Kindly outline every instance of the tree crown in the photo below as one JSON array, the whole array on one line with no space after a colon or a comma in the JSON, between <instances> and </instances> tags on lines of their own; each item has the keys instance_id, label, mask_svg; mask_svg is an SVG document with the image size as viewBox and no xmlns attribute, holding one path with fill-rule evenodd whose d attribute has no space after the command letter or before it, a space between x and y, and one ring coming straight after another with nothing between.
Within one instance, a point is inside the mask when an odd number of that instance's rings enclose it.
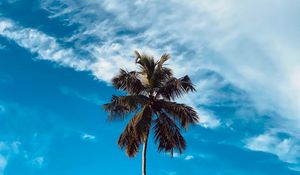
<instances>
[{"instance_id":1,"label":"tree crown","mask_svg":"<svg viewBox=\"0 0 300 175\"><path fill-rule=\"evenodd\" d=\"M187 129L189 124L194 124L198 122L198 117L196 112L193 108L186 105L174 102L175 99L186 93L195 91L195 88L191 80L187 75L183 77L179 78L174 77L171 69L166 67L164 63L170 59L170 54L163 54L157 62L152 56L135 51L136 60L135 61L138 66L138 71L128 71L121 69L120 70L119 74L112 78L112 85L117 89L127 92L129 94L125 96L113 96L111 102L103 105L104 109L109 113L109 120L122 119L131 113L135 113L125 128L119 139L118 143L121 148L126 148L127 155L131 157L135 156L138 151L140 144L144 142L148 137L152 124L153 124L155 141L158 145L158 151L163 151L173 153L174 149L181 153L186 147L185 141L180 132L180 127L186 129Z\"/></svg>"}]
</instances>

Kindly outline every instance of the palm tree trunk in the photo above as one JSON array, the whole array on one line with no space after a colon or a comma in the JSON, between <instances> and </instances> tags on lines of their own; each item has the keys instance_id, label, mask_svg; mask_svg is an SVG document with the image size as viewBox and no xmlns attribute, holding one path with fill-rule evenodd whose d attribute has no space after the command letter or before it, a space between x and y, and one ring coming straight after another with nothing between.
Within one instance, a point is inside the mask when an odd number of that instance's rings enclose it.
<instances>
[{"instance_id":1,"label":"palm tree trunk","mask_svg":"<svg viewBox=\"0 0 300 175\"><path fill-rule=\"evenodd\" d=\"M143 146L142 159L142 175L146 175L146 156L147 148L148 134L147 134L145 139L144 140Z\"/></svg>"}]
</instances>

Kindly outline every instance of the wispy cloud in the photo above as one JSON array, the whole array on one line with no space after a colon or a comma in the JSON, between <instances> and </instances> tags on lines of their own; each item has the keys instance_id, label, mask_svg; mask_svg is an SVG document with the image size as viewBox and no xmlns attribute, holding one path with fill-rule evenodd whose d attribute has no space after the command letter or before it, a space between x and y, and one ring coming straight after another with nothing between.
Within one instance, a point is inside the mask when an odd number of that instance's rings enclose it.
<instances>
[{"instance_id":1,"label":"wispy cloud","mask_svg":"<svg viewBox=\"0 0 300 175\"><path fill-rule=\"evenodd\" d=\"M190 160L194 159L194 156L192 155L188 155L183 159L186 160Z\"/></svg>"},{"instance_id":2,"label":"wispy cloud","mask_svg":"<svg viewBox=\"0 0 300 175\"><path fill-rule=\"evenodd\" d=\"M83 94L73 89L66 87L61 87L61 92L66 95L75 97L85 101L93 103L97 105L101 105L104 104L104 101L100 99L97 95L93 94Z\"/></svg>"},{"instance_id":3,"label":"wispy cloud","mask_svg":"<svg viewBox=\"0 0 300 175\"><path fill-rule=\"evenodd\" d=\"M284 128L288 125L292 126L287 132L293 133L294 129L299 131L299 126L294 124L300 121L299 110L300 99L299 84L297 78L300 69L299 56L299 45L296 39L300 37L299 26L297 20L300 15L298 9L299 3L292 1L277 1L273 4L273 8L268 8L271 2L267 0L262 1L258 4L253 1L240 2L236 0L198 1L173 1L163 4L158 1L136 1L132 3L117 0L103 1L84 1L75 5L72 0L60 1L60 5L51 0L43 2L43 8L54 14L51 16L67 20L71 24L80 24L82 32L88 35L102 40L101 44L92 43L84 48L97 57L105 56L111 60L117 55L119 62L130 55L128 51L138 48L151 51L156 50L154 54L161 53L166 50L171 53L175 59L171 65L179 75L188 73L196 77L199 70L204 68L213 70L219 73L228 81L247 92L259 111L264 114L274 111L280 115L282 123L278 123L278 127ZM114 66L100 59L99 66L104 68ZM80 42L86 39L79 33L73 41ZM86 19L87 14L94 16L93 20ZM104 13L93 13L98 9ZM196 98L195 103L199 103Z\"/></svg>"},{"instance_id":4,"label":"wispy cloud","mask_svg":"<svg viewBox=\"0 0 300 175\"><path fill-rule=\"evenodd\" d=\"M5 107L1 105L0 106L0 114L4 112L5 112Z\"/></svg>"},{"instance_id":5,"label":"wispy cloud","mask_svg":"<svg viewBox=\"0 0 300 175\"><path fill-rule=\"evenodd\" d=\"M5 169L7 165L7 159L3 156L0 154L0 175L3 175Z\"/></svg>"},{"instance_id":6,"label":"wispy cloud","mask_svg":"<svg viewBox=\"0 0 300 175\"><path fill-rule=\"evenodd\" d=\"M6 45L4 45L0 43L0 50L2 50L6 49Z\"/></svg>"},{"instance_id":7,"label":"wispy cloud","mask_svg":"<svg viewBox=\"0 0 300 175\"><path fill-rule=\"evenodd\" d=\"M14 141L10 142L6 141L0 141L0 175L4 175L4 172L9 162L9 159L13 156L19 153L19 145L22 144L18 141Z\"/></svg>"},{"instance_id":8,"label":"wispy cloud","mask_svg":"<svg viewBox=\"0 0 300 175\"><path fill-rule=\"evenodd\" d=\"M288 137L280 138L279 134L269 132L258 136L247 139L246 143L246 147L252 150L259 151L261 151L271 153L277 155L280 160L290 163L299 163L300 148L299 143L298 141L293 138Z\"/></svg>"},{"instance_id":9,"label":"wispy cloud","mask_svg":"<svg viewBox=\"0 0 300 175\"><path fill-rule=\"evenodd\" d=\"M22 27L10 20L5 18L0 18L0 35L14 41L19 45L27 49L34 54L38 54L38 58L41 59L53 61L65 66L71 67L77 70L86 70L90 61L81 59L77 56L74 50L62 47L57 41L56 38L47 35L35 29L27 28Z\"/></svg>"},{"instance_id":10,"label":"wispy cloud","mask_svg":"<svg viewBox=\"0 0 300 175\"><path fill-rule=\"evenodd\" d=\"M85 133L84 132L81 136L82 139L88 141L95 141L96 137L96 136L89 134Z\"/></svg>"},{"instance_id":11,"label":"wispy cloud","mask_svg":"<svg viewBox=\"0 0 300 175\"><path fill-rule=\"evenodd\" d=\"M90 71L98 79L106 81L110 81L113 75L118 72L119 68L133 69L135 66L131 55L133 50L137 48L138 43L127 44L133 47L130 49L118 43L107 43L101 46L93 44L80 46L90 53L90 55L86 55L85 59L81 59L80 54L73 49L62 47L57 40L57 39L42 32L35 29L27 28L22 27L8 19L2 18L0 25L0 35L1 35L15 41L19 45L27 49L31 52L38 55L38 59L49 60L55 62L61 65L70 67L80 71ZM211 127L213 128L219 125L219 121L206 113L206 114L201 117L200 124L206 127ZM91 101L96 101L96 99L88 98L78 93L67 89L63 89L64 93L72 94L80 98ZM149 51L150 49L145 47L144 49Z\"/></svg>"},{"instance_id":12,"label":"wispy cloud","mask_svg":"<svg viewBox=\"0 0 300 175\"><path fill-rule=\"evenodd\" d=\"M61 43L54 37L46 34L38 30L30 28L25 28L10 20L6 18L0 18L0 35L14 41L19 45L24 48L28 49L31 53L36 54L38 59L47 60L55 62L63 66L71 67L79 71L88 71L92 73L97 79L106 81L110 81L113 75L118 72L117 67L129 68L129 69L134 67L133 61L133 58L127 55L120 55L121 52L118 44L112 43L99 47L95 48L94 45L82 46L82 49L75 49L63 47ZM83 49L91 53L88 55L81 55L80 52ZM134 49L133 49L130 50L131 54Z\"/></svg>"},{"instance_id":13,"label":"wispy cloud","mask_svg":"<svg viewBox=\"0 0 300 175\"><path fill-rule=\"evenodd\" d=\"M177 76L190 74L197 87L197 93L184 97L181 101L197 108L201 117L200 124L208 128L215 128L223 124L223 116L218 116L212 111L205 109L206 105L210 105L230 107L244 103L253 103L256 111L255 116L270 116L271 118L261 133L246 139L246 147L251 150L267 152L277 155L279 159L286 162L295 163L299 162L300 120L300 86L299 82L300 66L300 55L298 38L300 38L299 11L300 3L292 0L281 1L263 0L258 3L254 1L224 0L195 0L171 1L164 3L158 0L149 1L91 0L76 1L72 0L46 0L41 2L41 8L50 13L49 20L60 19L63 24L79 26L71 37L57 38L37 29L24 27L13 21L6 18L0 18L0 35L14 41L22 47L28 50L40 59L47 60L82 71L88 71L98 79L108 82L120 67L134 68L132 54L132 50L139 49L158 56L164 52L169 52L174 57L170 64ZM94 97L77 92L71 89L64 89L64 93L88 101L94 102ZM93 140L95 136L87 134L83 134L80 139ZM234 103L228 104L218 102L230 98ZM233 87L241 91L241 93L228 93ZM245 113L240 111L235 114L245 118ZM268 130L270 126L281 132L272 132ZM232 121L225 124L229 129ZM287 134L281 137L281 133ZM66 43L73 45L69 47Z\"/></svg>"},{"instance_id":14,"label":"wispy cloud","mask_svg":"<svg viewBox=\"0 0 300 175\"><path fill-rule=\"evenodd\" d=\"M32 161L32 164L37 167L40 168L42 168L44 165L44 161L45 161L43 156L37 156L39 157L35 157Z\"/></svg>"},{"instance_id":15,"label":"wispy cloud","mask_svg":"<svg viewBox=\"0 0 300 175\"><path fill-rule=\"evenodd\" d=\"M16 156L24 158L28 164L33 165L33 168L42 168L44 165L45 155L48 151L53 140L59 137L65 137L69 135L73 130L71 132L70 126L63 124L62 119L54 114L43 111L43 109L30 106L30 107L17 103L4 101L0 101L0 106L5 106L5 112L0 113L0 118L5 122L1 125L0 148L0 155L7 160L5 164L9 165L11 160Z\"/></svg>"},{"instance_id":16,"label":"wispy cloud","mask_svg":"<svg viewBox=\"0 0 300 175\"><path fill-rule=\"evenodd\" d=\"M133 68L132 59L132 50L139 49L158 55L164 52L169 52L175 57L170 65L178 75L190 74L195 80L201 69L210 69L220 74L228 82L245 91L254 102L260 114L269 114L274 112L280 114L273 120L285 122L278 122L276 127L283 128L291 134L299 133L299 122L300 86L297 76L300 72L299 51L299 44L296 39L300 37L298 21L299 13L298 9L299 3L291 0L273 3L269 0L261 1L258 5L256 2L231 0L203 1L172 1L163 4L159 1L139 1L129 2L117 0L91 1L86 0L76 3L71 0L57 1L49 0L41 2L41 7L50 13L49 19L57 18L70 25L75 24L79 26L78 31L71 37L64 40L74 44L74 49L62 47L57 39L35 29L23 28L6 19L2 19L0 26L0 34L15 41L20 45L39 55L43 59L51 60L76 69L90 71L99 79L108 81L119 67L126 67ZM191 105L198 106L201 102L199 98L203 89L199 89L199 93L195 96L190 96ZM85 59L77 54L78 50L86 52ZM208 116L210 122L215 126L218 120ZM272 8L268 8L270 3L274 4ZM195 82L201 84L201 79ZM93 38L92 42L87 38Z\"/></svg>"}]
</instances>

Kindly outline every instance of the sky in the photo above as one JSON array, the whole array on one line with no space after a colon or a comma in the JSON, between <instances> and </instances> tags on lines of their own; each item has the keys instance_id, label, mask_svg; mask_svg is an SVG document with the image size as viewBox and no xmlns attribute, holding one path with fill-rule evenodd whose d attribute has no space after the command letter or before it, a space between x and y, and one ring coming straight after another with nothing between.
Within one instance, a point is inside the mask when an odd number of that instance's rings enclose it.
<instances>
[{"instance_id":1,"label":"sky","mask_svg":"<svg viewBox=\"0 0 300 175\"><path fill-rule=\"evenodd\" d=\"M123 174L138 175L141 171L141 155L131 158L126 157L125 152L118 147L117 140L126 123L119 121L112 123L107 121L107 115L100 106L109 101L112 95L122 94L111 86L110 81L120 68L135 69L134 58L134 49L158 57L164 53L170 53L172 58L168 63L178 77L188 74L196 86L197 92L185 96L177 100L195 108L201 118L198 124L189 128L188 132L183 132L187 142L187 149L182 155L176 154L172 158L167 154L158 152L151 136L149 143L147 165L148 174L163 175L197 175L201 174L218 175L300 175L300 41L300 2L293 0L172 0L163 2L156 0L0 0L0 175L95 175L103 174L112 175Z\"/></svg>"}]
</instances>

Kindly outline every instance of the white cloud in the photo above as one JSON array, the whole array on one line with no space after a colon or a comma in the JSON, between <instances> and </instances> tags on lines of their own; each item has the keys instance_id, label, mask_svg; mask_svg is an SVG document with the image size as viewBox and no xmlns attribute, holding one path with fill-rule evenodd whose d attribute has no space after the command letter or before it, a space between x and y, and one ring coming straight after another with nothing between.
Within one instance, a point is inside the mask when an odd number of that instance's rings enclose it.
<instances>
[{"instance_id":1,"label":"white cloud","mask_svg":"<svg viewBox=\"0 0 300 175\"><path fill-rule=\"evenodd\" d=\"M0 18L0 35L14 41L19 45L27 49L34 54L38 54L38 58L41 59L53 61L66 66L71 67L77 70L86 70L90 60L84 60L79 58L76 54L74 50L70 49L64 48L59 44L55 38L47 35L35 29L27 28L23 28L10 20L4 18Z\"/></svg>"},{"instance_id":2,"label":"white cloud","mask_svg":"<svg viewBox=\"0 0 300 175\"><path fill-rule=\"evenodd\" d=\"M181 154L180 154L176 152L174 152L172 156L175 158L181 157Z\"/></svg>"},{"instance_id":3,"label":"white cloud","mask_svg":"<svg viewBox=\"0 0 300 175\"><path fill-rule=\"evenodd\" d=\"M174 152L173 155L172 159L173 158L177 158L188 161L189 160L191 160L195 158L193 155L187 155L181 154L177 152ZM170 154L169 153L165 153L165 155L170 156Z\"/></svg>"},{"instance_id":4,"label":"white cloud","mask_svg":"<svg viewBox=\"0 0 300 175\"><path fill-rule=\"evenodd\" d=\"M44 163L44 161L45 161L43 156L37 156L39 157L35 157L32 161L32 164L37 167L39 168L43 167Z\"/></svg>"},{"instance_id":5,"label":"white cloud","mask_svg":"<svg viewBox=\"0 0 300 175\"><path fill-rule=\"evenodd\" d=\"M271 153L277 155L280 160L291 163L299 163L298 161L300 153L300 147L296 140L292 138L283 138L277 137L279 136L274 133L264 133L266 134L259 135L255 137L247 139L246 142L246 147L249 149L257 151L261 151Z\"/></svg>"},{"instance_id":6,"label":"white cloud","mask_svg":"<svg viewBox=\"0 0 300 175\"><path fill-rule=\"evenodd\" d=\"M171 156L173 158L182 158L183 155L177 152L173 152L173 155L172 155L169 153L165 153L166 156L170 157Z\"/></svg>"},{"instance_id":7,"label":"white cloud","mask_svg":"<svg viewBox=\"0 0 300 175\"><path fill-rule=\"evenodd\" d=\"M0 34L15 41L20 45L39 55L43 59L51 60L77 69L90 71L99 79L107 81L116 73L119 67L134 68L131 55L133 50L137 48L151 52L157 55L166 51L171 53L174 59L170 66L174 68L178 75L189 74L197 78L198 70L205 68L215 70L236 86L246 91L255 103L258 110L262 113L277 112L280 116L277 123L279 128L285 128L291 134L299 133L300 111L300 87L298 75L300 75L299 44L297 40L300 36L298 19L300 15L298 10L300 3L291 0L274 2L270 0L263 0L258 3L254 1L222 0L211 1L207 0L201 1L170 1L163 4L159 0L149 1L138 1L130 2L118 0L91 1L85 0L75 3L71 0L58 1L48 0L42 2L42 8L51 13L50 18L59 18L70 24L79 24L80 28L75 35L66 39L74 44L75 50L61 47L56 39L34 29L22 28L8 20L2 19L0 26ZM88 59L82 59L74 51L81 50L89 53ZM199 96L205 93L198 92L196 97L192 96L192 104L199 105ZM97 41L84 44L89 37L93 37ZM268 7L272 2L272 8Z\"/></svg>"},{"instance_id":8,"label":"white cloud","mask_svg":"<svg viewBox=\"0 0 300 175\"><path fill-rule=\"evenodd\" d=\"M105 56L99 60L94 71L100 78L109 77L108 70L113 70L114 65L111 58L116 56L120 60L128 60L131 51L136 48L155 50L159 53L169 51L175 58L174 63L170 63L180 75L188 73L196 77L198 69L207 68L212 69L218 72L230 82L247 92L256 104L258 110L262 113L274 111L283 116L279 120L284 122L277 127L283 128L291 124L290 130L299 130L300 113L299 108L300 86L298 78L300 68L299 53L299 43L296 39L300 36L298 19L300 15L298 10L300 3L291 0L274 2L270 0L263 0L258 3L254 1L222 0L211 1L207 0L201 1L173 1L163 4L159 1L139 1L129 2L117 0L95 1L86 0L75 5L72 0L60 1L63 5L54 6L51 0L45 2L43 7L58 17L65 18L71 23L76 23L82 25L83 34L103 39L103 45L95 44L85 47L88 51L98 57ZM119 29L133 30L139 32L133 36L129 35L121 36L116 34ZM87 14L94 16L94 20L86 19ZM76 36L79 41L84 39L82 34ZM105 72L97 72L99 67ZM110 14L115 17L107 19ZM116 45L119 52L114 51ZM102 13L95 13L99 9ZM272 2L272 8L268 7ZM100 47L101 52L97 52Z\"/></svg>"},{"instance_id":9,"label":"white cloud","mask_svg":"<svg viewBox=\"0 0 300 175\"><path fill-rule=\"evenodd\" d=\"M0 153L2 153L17 154L19 153L19 148L21 144L21 142L17 141L8 142L0 141Z\"/></svg>"},{"instance_id":10,"label":"white cloud","mask_svg":"<svg viewBox=\"0 0 300 175\"><path fill-rule=\"evenodd\" d=\"M186 160L190 160L194 159L194 156L192 155L188 155L183 159Z\"/></svg>"},{"instance_id":11,"label":"white cloud","mask_svg":"<svg viewBox=\"0 0 300 175\"><path fill-rule=\"evenodd\" d=\"M6 46L0 43L0 50L2 50L6 49Z\"/></svg>"},{"instance_id":12,"label":"white cloud","mask_svg":"<svg viewBox=\"0 0 300 175\"><path fill-rule=\"evenodd\" d=\"M299 7L299 3L295 3L291 1L277 1L272 8L268 8L268 1L263 1L258 4L254 2L236 3L236 1L230 1L225 5L221 5L221 11L216 10L212 10L211 17L213 17L215 22L220 23L222 27L216 26L215 28L220 35L216 37L209 37L210 41L209 45L220 55L209 60L210 64L227 79L248 93L257 105L257 108L262 112L274 111L280 114L278 125L282 128L289 128L289 132L293 134L298 133L300 128L296 123L300 122L299 109L300 102L298 97L300 94L298 79L296 75L299 74L300 62L299 58L300 54L298 49L299 45L294 39L300 36L299 30L295 30L299 27L295 15L299 17L295 7ZM228 29L224 29L224 23L228 25ZM254 11L249 9L256 9Z\"/></svg>"},{"instance_id":13,"label":"white cloud","mask_svg":"<svg viewBox=\"0 0 300 175\"><path fill-rule=\"evenodd\" d=\"M90 134L84 133L81 135L81 138L84 140L90 141L94 141L96 138L96 136Z\"/></svg>"},{"instance_id":14,"label":"white cloud","mask_svg":"<svg viewBox=\"0 0 300 175\"><path fill-rule=\"evenodd\" d=\"M5 112L5 107L1 105L0 106L0 114L4 112Z\"/></svg>"},{"instance_id":15,"label":"white cloud","mask_svg":"<svg viewBox=\"0 0 300 175\"><path fill-rule=\"evenodd\" d=\"M45 163L45 159L44 155L48 152L49 148L54 138L58 138L57 133L59 133L59 137L63 138L68 137L73 134L77 132L71 128L66 125L62 119L55 114L46 112L41 108L37 109L29 107L15 103L3 101L0 101L0 104L5 106L6 110L6 115L0 116L0 118L4 119L7 123L15 123L12 125L3 125L2 127L3 133L2 134L4 137L9 139L9 141L0 142L0 154L6 158L8 166L12 162L16 160L13 158L17 156L25 158L24 163L31 165L35 168L41 168ZM43 129L46 125L49 129L45 130ZM45 117L41 120L42 115ZM27 126L25 128L22 126ZM18 121L17 123L14 121Z\"/></svg>"},{"instance_id":16,"label":"white cloud","mask_svg":"<svg viewBox=\"0 0 300 175\"><path fill-rule=\"evenodd\" d=\"M10 146L11 149L13 153L18 154L20 150L19 149L19 148L21 144L21 142L19 141L13 141Z\"/></svg>"},{"instance_id":17,"label":"white cloud","mask_svg":"<svg viewBox=\"0 0 300 175\"><path fill-rule=\"evenodd\" d=\"M4 156L0 154L0 175L4 175L4 171L7 165L7 160Z\"/></svg>"},{"instance_id":18,"label":"white cloud","mask_svg":"<svg viewBox=\"0 0 300 175\"><path fill-rule=\"evenodd\" d=\"M215 128L221 125L220 120L211 113L207 112L204 110L197 110L197 112L199 116L200 120L199 119L199 124L206 128Z\"/></svg>"},{"instance_id":19,"label":"white cloud","mask_svg":"<svg viewBox=\"0 0 300 175\"><path fill-rule=\"evenodd\" d=\"M98 79L109 82L113 75L117 73L119 68L126 68L130 70L135 68L132 53L137 47L137 44L129 38L122 38L123 40L127 39L129 43L130 48L124 46L120 44L109 41L102 45L101 46L93 44L86 46L80 46L91 54L85 57L88 59L81 59L74 50L62 47L58 42L56 38L47 35L35 29L27 28L23 28L10 20L3 18L0 24L0 35L1 35L15 41L19 45L27 49L31 52L37 54L39 59L49 60L65 66L71 67L77 70L84 71L90 71ZM206 114L206 115L201 116L200 124L206 127L214 127L218 126L219 121ZM160 55L152 49L145 46L141 50Z\"/></svg>"},{"instance_id":20,"label":"white cloud","mask_svg":"<svg viewBox=\"0 0 300 175\"><path fill-rule=\"evenodd\" d=\"M27 49L31 52L38 55L38 59L49 60L57 63L61 65L74 68L75 70L84 71L90 71L97 79L106 81L110 81L114 74L118 73L118 68L125 68L132 69L134 66L133 57L128 57L128 55L124 55L121 51L125 50L120 50L118 44L114 43L107 43L99 47L94 45L82 46L82 49L77 48L78 52L83 49L91 54L89 55L85 55L84 59L73 49L62 47L60 43L57 40L57 39L42 32L38 30L30 28L24 28L10 20L5 18L0 18L0 36L5 37L14 41L19 45ZM126 53L133 52L134 49L132 49Z\"/></svg>"},{"instance_id":21,"label":"white cloud","mask_svg":"<svg viewBox=\"0 0 300 175\"><path fill-rule=\"evenodd\" d=\"M18 141L8 142L0 141L0 175L4 175L5 170L8 164L8 162L10 157L19 153L19 145L22 144Z\"/></svg>"}]
</instances>

